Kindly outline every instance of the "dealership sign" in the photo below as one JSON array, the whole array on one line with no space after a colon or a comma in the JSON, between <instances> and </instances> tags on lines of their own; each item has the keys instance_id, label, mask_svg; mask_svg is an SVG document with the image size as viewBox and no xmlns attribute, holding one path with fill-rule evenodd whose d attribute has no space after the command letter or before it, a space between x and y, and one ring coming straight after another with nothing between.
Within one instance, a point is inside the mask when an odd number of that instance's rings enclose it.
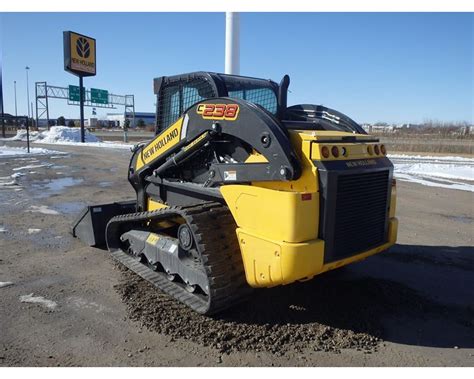
<instances>
[{"instance_id":1,"label":"dealership sign","mask_svg":"<svg viewBox=\"0 0 474 379\"><path fill-rule=\"evenodd\" d=\"M96 40L93 38L69 31L63 32L64 54L64 69L78 76L96 76Z\"/></svg>"}]
</instances>

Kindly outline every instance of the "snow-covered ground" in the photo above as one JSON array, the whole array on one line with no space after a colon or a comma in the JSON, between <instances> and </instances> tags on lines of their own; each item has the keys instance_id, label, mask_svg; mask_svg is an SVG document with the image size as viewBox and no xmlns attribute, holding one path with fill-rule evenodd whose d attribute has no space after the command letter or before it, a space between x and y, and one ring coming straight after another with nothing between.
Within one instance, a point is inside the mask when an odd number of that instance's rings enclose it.
<instances>
[{"instance_id":1,"label":"snow-covered ground","mask_svg":"<svg viewBox=\"0 0 474 379\"><path fill-rule=\"evenodd\" d=\"M61 155L66 153L59 152L42 148L36 148L30 147L30 153L28 153L26 148L18 147L0 146L0 158L12 158L10 157L19 158L30 157L36 155Z\"/></svg>"},{"instance_id":2,"label":"snow-covered ground","mask_svg":"<svg viewBox=\"0 0 474 379\"><path fill-rule=\"evenodd\" d=\"M44 306L50 309L53 309L57 307L57 303L54 301L45 298L41 296L33 296L34 294L32 293L28 295L24 295L20 296L20 302L25 303L36 303Z\"/></svg>"},{"instance_id":3,"label":"snow-covered ground","mask_svg":"<svg viewBox=\"0 0 474 379\"><path fill-rule=\"evenodd\" d=\"M474 193L474 159L461 157L449 156L422 156L400 155L394 154L389 156L395 167L395 177L399 180L413 182L428 186L469 191Z\"/></svg>"},{"instance_id":4,"label":"snow-covered ground","mask_svg":"<svg viewBox=\"0 0 474 379\"><path fill-rule=\"evenodd\" d=\"M54 126L49 130L41 132L30 132L30 140L36 143L58 145L73 145L88 146L109 148L130 149L134 144L129 144L110 142L104 142L95 135L87 130L85 130L85 142L81 144L81 133L80 128L75 128L63 126ZM0 139L6 141L26 141L27 137L26 134L26 130L18 130L16 135L10 138Z\"/></svg>"}]
</instances>

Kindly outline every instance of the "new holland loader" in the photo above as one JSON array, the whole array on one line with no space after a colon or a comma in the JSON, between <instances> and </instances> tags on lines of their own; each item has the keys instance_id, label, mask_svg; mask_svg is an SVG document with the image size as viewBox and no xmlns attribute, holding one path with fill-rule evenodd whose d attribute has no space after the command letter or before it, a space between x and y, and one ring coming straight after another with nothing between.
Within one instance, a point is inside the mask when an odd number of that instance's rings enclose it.
<instances>
[{"instance_id":1,"label":"new holland loader","mask_svg":"<svg viewBox=\"0 0 474 379\"><path fill-rule=\"evenodd\" d=\"M156 135L152 140L134 147L128 171L128 180L137 194L133 201L87 206L72 226L72 234L91 246L106 246L114 258L157 287L201 314L211 314L224 310L249 296L251 288L270 287L308 280L321 273L358 261L385 250L395 243L398 223L395 216L396 190L392 164L386 156L386 148L344 114L320 105L306 104L287 106L288 75L278 84L270 80L208 72L197 72L154 79L154 91L157 96Z\"/></svg>"}]
</instances>

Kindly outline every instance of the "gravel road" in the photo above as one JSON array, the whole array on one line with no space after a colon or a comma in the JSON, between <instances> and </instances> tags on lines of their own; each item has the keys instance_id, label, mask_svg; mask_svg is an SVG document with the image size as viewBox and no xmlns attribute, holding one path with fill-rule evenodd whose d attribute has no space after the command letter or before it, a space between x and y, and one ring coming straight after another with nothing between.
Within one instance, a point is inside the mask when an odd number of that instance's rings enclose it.
<instances>
[{"instance_id":1,"label":"gravel road","mask_svg":"<svg viewBox=\"0 0 474 379\"><path fill-rule=\"evenodd\" d=\"M84 205L133 198L133 190L125 179L130 153L124 150L55 146L47 145L68 154L15 159L0 159L0 178L10 178L15 172L14 183L0 188L0 366L408 366L474 366L474 227L474 193L430 187L404 182L398 182L399 243L390 251L342 269L322 275L309 282L257 291L250 301L213 318L196 315L111 260L105 251L85 247L68 233L75 215ZM22 143L7 143L16 147Z\"/></svg>"}]
</instances>

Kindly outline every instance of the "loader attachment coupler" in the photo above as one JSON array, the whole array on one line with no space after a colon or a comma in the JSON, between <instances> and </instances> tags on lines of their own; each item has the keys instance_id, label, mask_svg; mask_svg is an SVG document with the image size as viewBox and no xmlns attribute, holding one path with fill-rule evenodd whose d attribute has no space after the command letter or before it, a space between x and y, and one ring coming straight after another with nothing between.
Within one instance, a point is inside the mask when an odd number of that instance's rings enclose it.
<instances>
[{"instance_id":1,"label":"loader attachment coupler","mask_svg":"<svg viewBox=\"0 0 474 379\"><path fill-rule=\"evenodd\" d=\"M102 248L106 249L105 232L108 221L113 217L119 215L132 213L136 211L136 200L128 200L130 201L117 202L106 204L88 206L84 208L73 223L71 229L71 233L74 237L78 238L88 246Z\"/></svg>"}]
</instances>

